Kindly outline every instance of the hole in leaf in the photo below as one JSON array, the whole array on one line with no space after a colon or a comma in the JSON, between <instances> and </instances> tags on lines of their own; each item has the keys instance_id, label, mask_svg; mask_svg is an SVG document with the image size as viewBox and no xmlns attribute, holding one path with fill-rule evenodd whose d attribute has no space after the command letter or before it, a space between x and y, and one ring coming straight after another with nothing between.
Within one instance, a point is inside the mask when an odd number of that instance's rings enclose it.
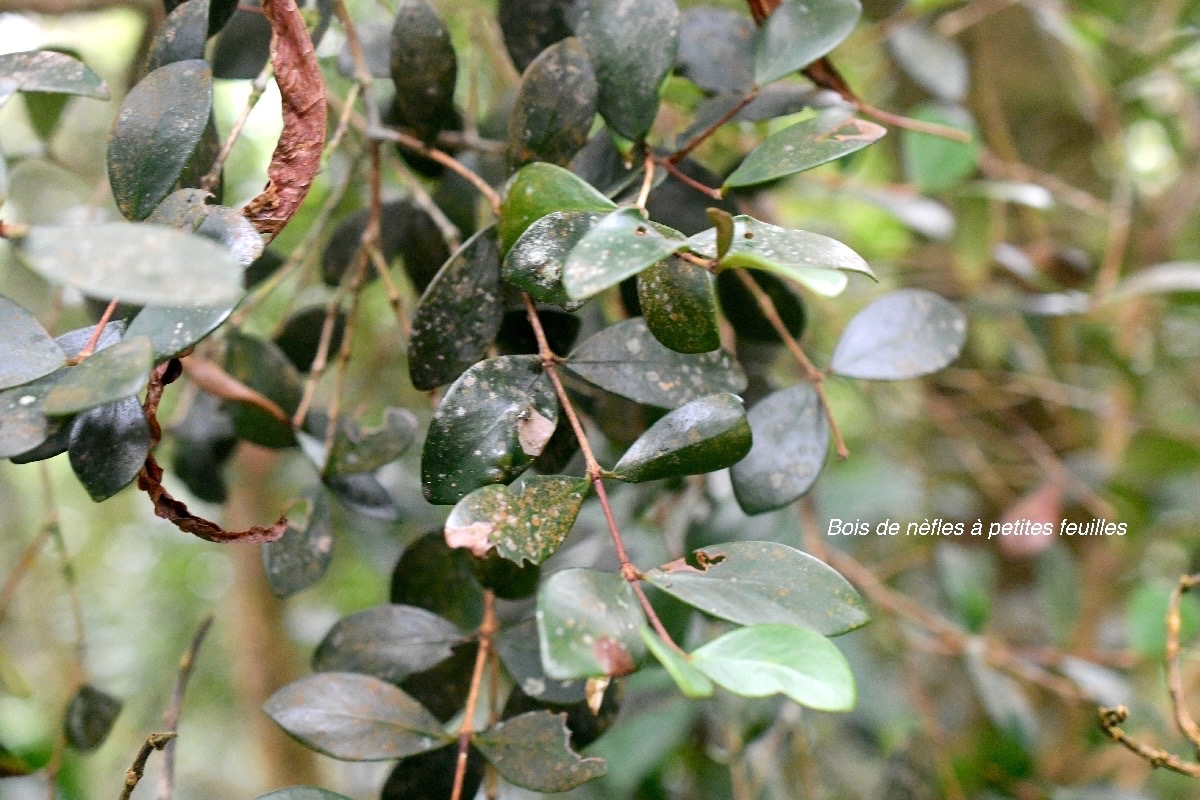
<instances>
[{"instance_id":1,"label":"hole in leaf","mask_svg":"<svg viewBox=\"0 0 1200 800\"><path fill-rule=\"evenodd\" d=\"M710 567L724 561L726 557L724 553L707 553L701 550L697 550L690 553L685 556L685 562L690 566L701 571L705 571Z\"/></svg>"},{"instance_id":2,"label":"hole in leaf","mask_svg":"<svg viewBox=\"0 0 1200 800\"><path fill-rule=\"evenodd\" d=\"M635 235L643 236L647 234L647 228L643 225L639 225L635 230Z\"/></svg>"},{"instance_id":3,"label":"hole in leaf","mask_svg":"<svg viewBox=\"0 0 1200 800\"><path fill-rule=\"evenodd\" d=\"M754 233L750 231L745 231L743 234L743 238L748 239L753 239L754 237Z\"/></svg>"}]
</instances>

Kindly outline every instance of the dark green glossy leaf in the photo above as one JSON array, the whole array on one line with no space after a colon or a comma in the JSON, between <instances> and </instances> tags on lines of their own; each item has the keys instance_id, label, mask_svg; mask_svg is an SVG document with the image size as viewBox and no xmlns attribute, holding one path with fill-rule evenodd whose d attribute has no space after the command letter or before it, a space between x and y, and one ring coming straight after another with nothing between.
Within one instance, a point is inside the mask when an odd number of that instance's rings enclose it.
<instances>
[{"instance_id":1,"label":"dark green glossy leaf","mask_svg":"<svg viewBox=\"0 0 1200 800\"><path fill-rule=\"evenodd\" d=\"M639 631L646 619L631 588L618 574L575 568L556 572L543 582L538 594L537 619L543 666L547 676L556 679L573 679L589 677L621 676L633 672L645 649Z\"/></svg>"},{"instance_id":2,"label":"dark green glossy leaf","mask_svg":"<svg viewBox=\"0 0 1200 800\"><path fill-rule=\"evenodd\" d=\"M380 679L364 675L332 672L314 674L286 685L274 693L264 705L263 710L289 734L307 746L332 757L350 761L390 760L430 750L451 740L435 717L403 691Z\"/></svg>"},{"instance_id":3,"label":"dark green glossy leaf","mask_svg":"<svg viewBox=\"0 0 1200 800\"><path fill-rule=\"evenodd\" d=\"M775 81L808 65L826 55L850 35L861 14L860 0L784 0L765 21L759 30L754 47L754 74L756 83L761 86Z\"/></svg>"},{"instance_id":4,"label":"dark green glossy leaf","mask_svg":"<svg viewBox=\"0 0 1200 800\"><path fill-rule=\"evenodd\" d=\"M541 52L553 44L571 35L573 24L571 17L578 4L577 0L498 0L497 16L506 48L518 71L523 72Z\"/></svg>"},{"instance_id":5,"label":"dark green glossy leaf","mask_svg":"<svg viewBox=\"0 0 1200 800\"><path fill-rule=\"evenodd\" d=\"M541 658L536 619L530 618L514 626L501 630L496 637L496 649L505 668L521 692L534 700L557 704L573 704L585 700L585 680L566 680L549 678L545 673Z\"/></svg>"},{"instance_id":6,"label":"dark green glossy leaf","mask_svg":"<svg viewBox=\"0 0 1200 800\"><path fill-rule=\"evenodd\" d=\"M287 414L295 413L304 391L300 376L285 356L273 342L239 333L232 333L227 340L224 369L230 376L273 401ZM296 439L291 426L276 418L261 408L243 401L236 401L231 406L231 414L238 437L266 447L282 448L296 445Z\"/></svg>"},{"instance_id":7,"label":"dark green glossy leaf","mask_svg":"<svg viewBox=\"0 0 1200 800\"><path fill-rule=\"evenodd\" d=\"M448 30L432 6L425 0L401 0L392 29L391 48L391 75L395 84L395 110L401 125L413 129L424 138L436 134L447 111L453 109L453 96L457 73L457 61Z\"/></svg>"},{"instance_id":8,"label":"dark green glossy leaf","mask_svg":"<svg viewBox=\"0 0 1200 800\"><path fill-rule=\"evenodd\" d=\"M270 23L256 3L250 3L247 8L237 8L216 39L212 60L214 77L224 80L253 80L260 74L269 58L269 48L272 34Z\"/></svg>"},{"instance_id":9,"label":"dark green glossy leaf","mask_svg":"<svg viewBox=\"0 0 1200 800\"><path fill-rule=\"evenodd\" d=\"M412 605L427 609L450 620L465 630L472 630L478 627L482 618L483 593L474 576L471 556L464 551L449 548L445 543L442 531L434 531L412 542L404 551L397 563L392 577L390 598L393 603Z\"/></svg>"},{"instance_id":10,"label":"dark green glossy leaf","mask_svg":"<svg viewBox=\"0 0 1200 800\"><path fill-rule=\"evenodd\" d=\"M828 639L810 630L786 624L763 624L736 629L697 649L692 655L692 664L716 683L734 694L745 697L762 697L782 693L797 703L817 710L846 711L854 707L856 696L854 679L846 659Z\"/></svg>"},{"instance_id":11,"label":"dark green glossy leaf","mask_svg":"<svg viewBox=\"0 0 1200 800\"><path fill-rule=\"evenodd\" d=\"M0 83L13 82L17 91L59 93L71 94L108 100L110 94L108 88L97 74L77 59L60 52L46 50L0 54Z\"/></svg>"},{"instance_id":12,"label":"dark green glossy leaf","mask_svg":"<svg viewBox=\"0 0 1200 800\"><path fill-rule=\"evenodd\" d=\"M847 580L819 559L785 545L772 542L737 541L698 549L691 560L697 567L682 559L646 572L646 579L666 592L705 612L739 624L784 623L804 627L826 636L842 634L864 625L869 619L862 598Z\"/></svg>"},{"instance_id":13,"label":"dark green glossy leaf","mask_svg":"<svg viewBox=\"0 0 1200 800\"><path fill-rule=\"evenodd\" d=\"M637 286L639 303L648 328L658 341L674 351L685 353L701 353L713 351L721 347L717 313L717 301L713 276L702 267L677 257L670 257L646 269L638 275Z\"/></svg>"},{"instance_id":14,"label":"dark green glossy leaf","mask_svg":"<svg viewBox=\"0 0 1200 800\"><path fill-rule=\"evenodd\" d=\"M403 605L384 605L357 612L338 621L318 646L313 657L313 670L321 672L351 672L371 675L392 683L398 683L411 674L429 669L452 655L452 648L465 640L463 633L452 623L422 608Z\"/></svg>"},{"instance_id":15,"label":"dark green glossy leaf","mask_svg":"<svg viewBox=\"0 0 1200 800\"><path fill-rule=\"evenodd\" d=\"M970 68L963 50L954 40L944 36L923 22L914 21L891 28L887 38L888 49L899 66L916 82L923 88L944 100L955 102L963 101L969 88Z\"/></svg>"},{"instance_id":16,"label":"dark green glossy leaf","mask_svg":"<svg viewBox=\"0 0 1200 800\"><path fill-rule=\"evenodd\" d=\"M569 734L569 745L572 750L579 751L587 747L610 729L619 715L624 697L625 682L619 679L609 682L600 695L599 706L594 712L582 695L575 702L563 703L550 702L528 696L518 687L514 687L503 707L501 718L507 720L531 711L547 711L557 714L565 714L565 721ZM534 634L535 655L537 642ZM591 698L597 699L594 691Z\"/></svg>"},{"instance_id":17,"label":"dark green glossy leaf","mask_svg":"<svg viewBox=\"0 0 1200 800\"><path fill-rule=\"evenodd\" d=\"M0 390L26 383L48 374L65 363L66 357L61 348L30 313L7 297L0 295L0 341L4 342L5 351L0 364Z\"/></svg>"},{"instance_id":18,"label":"dark green glossy leaf","mask_svg":"<svg viewBox=\"0 0 1200 800\"><path fill-rule=\"evenodd\" d=\"M708 6L695 6L682 11L676 70L703 90L714 93L727 92L745 94L753 85L752 63L755 26L751 18L730 9Z\"/></svg>"},{"instance_id":19,"label":"dark green glossy leaf","mask_svg":"<svg viewBox=\"0 0 1200 800\"><path fill-rule=\"evenodd\" d=\"M444 723L462 713L470 692L478 645L476 641L469 641L453 648L453 655L429 670L411 675L400 684L400 688L426 707L437 718Z\"/></svg>"},{"instance_id":20,"label":"dark green glossy leaf","mask_svg":"<svg viewBox=\"0 0 1200 800\"><path fill-rule=\"evenodd\" d=\"M70 95L55 93L28 92L22 94L22 98L30 124L38 138L45 142L49 141L58 125L65 109L71 99Z\"/></svg>"},{"instance_id":21,"label":"dark green glossy leaf","mask_svg":"<svg viewBox=\"0 0 1200 800\"><path fill-rule=\"evenodd\" d=\"M616 207L613 202L576 175L558 166L542 162L534 162L523 167L515 173L509 183L502 203L498 229L502 253L506 254L521 235L535 222L545 216L556 212L575 211L608 212Z\"/></svg>"},{"instance_id":22,"label":"dark green glossy leaf","mask_svg":"<svg viewBox=\"0 0 1200 800\"><path fill-rule=\"evenodd\" d=\"M68 705L64 726L64 730L67 743L76 750L87 752L98 748L107 738L122 708L122 701L116 697L85 683L78 690Z\"/></svg>"},{"instance_id":23,"label":"dark green glossy leaf","mask_svg":"<svg viewBox=\"0 0 1200 800\"><path fill-rule=\"evenodd\" d=\"M286 598L315 584L325 573L331 560L333 544L333 523L330 505L324 491L318 489L305 497L301 509L289 508L287 529L282 537L262 545L263 572L273 592L277 597Z\"/></svg>"},{"instance_id":24,"label":"dark green glossy leaf","mask_svg":"<svg viewBox=\"0 0 1200 800\"><path fill-rule=\"evenodd\" d=\"M154 360L160 362L184 352L205 338L223 324L232 311L232 306L226 307L182 306L178 307L149 305L138 313L130 323L126 338L145 337L151 341Z\"/></svg>"},{"instance_id":25,"label":"dark green glossy leaf","mask_svg":"<svg viewBox=\"0 0 1200 800\"><path fill-rule=\"evenodd\" d=\"M539 563L517 562L506 558L492 551L481 558L474 558L472 565L477 579L483 588L494 591L498 598L506 600L522 600L533 595L539 584L541 571Z\"/></svg>"},{"instance_id":26,"label":"dark green glossy leaf","mask_svg":"<svg viewBox=\"0 0 1200 800\"><path fill-rule=\"evenodd\" d=\"M508 163L513 169L532 161L543 161L566 166L573 156L586 144L596 112L598 85L589 59L578 39L571 37L554 44L537 57L524 73L513 107L509 124Z\"/></svg>"},{"instance_id":27,"label":"dark green glossy leaf","mask_svg":"<svg viewBox=\"0 0 1200 800\"><path fill-rule=\"evenodd\" d=\"M685 247L681 238L669 238L645 218L643 211L628 206L612 212L597 223L586 233L569 253L563 268L563 285L569 297L578 300L586 299L649 267Z\"/></svg>"},{"instance_id":28,"label":"dark green glossy leaf","mask_svg":"<svg viewBox=\"0 0 1200 800\"><path fill-rule=\"evenodd\" d=\"M141 470L151 447L151 433L143 410L136 398L130 397L123 400L91 409L78 415L71 424L68 449L72 469L92 499L97 502L107 499L132 482Z\"/></svg>"},{"instance_id":29,"label":"dark green glossy leaf","mask_svg":"<svg viewBox=\"0 0 1200 800\"><path fill-rule=\"evenodd\" d=\"M732 247L720 262L719 269L743 268L764 270L798 282L815 292L827 296L836 296L844 290L848 282L845 272L858 272L874 279L874 273L866 262L849 247L834 239L806 231L782 228L744 215L734 217L734 235ZM710 229L687 240L694 250L710 257L716 254L716 232Z\"/></svg>"},{"instance_id":30,"label":"dark green glossy leaf","mask_svg":"<svg viewBox=\"0 0 1200 800\"><path fill-rule=\"evenodd\" d=\"M473 742L507 782L524 788L543 793L565 792L604 774L607 762L598 758L583 758L570 749L564 715L541 711L532 711L501 722L473 736Z\"/></svg>"},{"instance_id":31,"label":"dark green glossy leaf","mask_svg":"<svg viewBox=\"0 0 1200 800\"><path fill-rule=\"evenodd\" d=\"M47 382L37 382L0 391L0 458L9 458L29 452L46 441L52 430L44 412L44 399L54 384Z\"/></svg>"},{"instance_id":32,"label":"dark green glossy leaf","mask_svg":"<svg viewBox=\"0 0 1200 800\"><path fill-rule=\"evenodd\" d=\"M399 517L399 509L389 493L373 475L367 474L334 475L328 474L324 476L325 484L339 501L342 506L360 515L383 521L396 521Z\"/></svg>"},{"instance_id":33,"label":"dark green glossy leaf","mask_svg":"<svg viewBox=\"0 0 1200 800\"><path fill-rule=\"evenodd\" d=\"M938 295L922 289L904 289L881 297L858 313L845 328L832 355L831 368L835 373L848 377L884 380L900 380L924 375L939 370L957 358L965 344L966 318L958 308Z\"/></svg>"},{"instance_id":34,"label":"dark green glossy leaf","mask_svg":"<svg viewBox=\"0 0 1200 800\"><path fill-rule=\"evenodd\" d=\"M751 431L740 399L733 394L715 394L695 400L672 411L659 420L630 447L609 474L616 479L628 482L638 482L685 475L701 474L729 467L745 456L751 450Z\"/></svg>"},{"instance_id":35,"label":"dark green glossy leaf","mask_svg":"<svg viewBox=\"0 0 1200 800\"><path fill-rule=\"evenodd\" d=\"M242 297L242 268L232 254L223 247L196 235L155 225L120 223L107 223L87 226L35 226L18 242L17 253L31 268L52 282L72 285L87 295L100 298L118 298L123 302L139 305L186 305L211 308L229 307Z\"/></svg>"},{"instance_id":36,"label":"dark green glossy leaf","mask_svg":"<svg viewBox=\"0 0 1200 800\"><path fill-rule=\"evenodd\" d=\"M503 314L500 289L500 258L494 228L489 227L476 234L443 266L423 293L414 316L408 350L409 372L414 386L421 390L429 390L453 381L468 368L483 358L498 332Z\"/></svg>"},{"instance_id":37,"label":"dark green glossy leaf","mask_svg":"<svg viewBox=\"0 0 1200 800\"><path fill-rule=\"evenodd\" d=\"M147 61L146 71L151 72L170 63L204 58L209 26L209 0L187 0L173 9L155 35Z\"/></svg>"},{"instance_id":38,"label":"dark green glossy leaf","mask_svg":"<svg viewBox=\"0 0 1200 800\"><path fill-rule=\"evenodd\" d=\"M306 373L310 371L320 348L328 311L327 304L322 303L299 311L290 317L273 340L299 372ZM326 352L328 357L338 353L345 331L346 313L340 308L334 311Z\"/></svg>"},{"instance_id":39,"label":"dark green glossy leaf","mask_svg":"<svg viewBox=\"0 0 1200 800\"><path fill-rule=\"evenodd\" d=\"M909 182L923 192L939 192L955 186L974 173L978 164L979 147L975 122L970 113L960 106L932 104L923 105L909 112L909 116L915 119L955 128L972 134L972 143L963 143L930 134L907 130L902 133L902 150L904 170Z\"/></svg>"},{"instance_id":40,"label":"dark green glossy leaf","mask_svg":"<svg viewBox=\"0 0 1200 800\"><path fill-rule=\"evenodd\" d=\"M320 788L309 786L295 786L277 790L260 796L257 800L350 800L343 795Z\"/></svg>"},{"instance_id":41,"label":"dark green glossy leaf","mask_svg":"<svg viewBox=\"0 0 1200 800\"><path fill-rule=\"evenodd\" d=\"M383 421L376 427L364 429L353 419L343 418L333 445L333 450L329 460L328 470L334 474L343 475L372 472L396 460L412 444L416 437L418 424L416 417L407 409L395 407L386 407L383 413Z\"/></svg>"},{"instance_id":42,"label":"dark green glossy leaf","mask_svg":"<svg viewBox=\"0 0 1200 800\"><path fill-rule=\"evenodd\" d=\"M135 395L146 385L152 363L152 345L145 337L127 338L112 346L94 353L78 365L68 368L56 380L54 386L44 400L45 413L53 415L65 415L79 412Z\"/></svg>"},{"instance_id":43,"label":"dark green glossy leaf","mask_svg":"<svg viewBox=\"0 0 1200 800\"><path fill-rule=\"evenodd\" d=\"M794 501L810 489L824 465L829 445L829 432L825 415L817 395L809 383L801 383L772 393L747 412L754 443L748 455L731 469L733 488L740 506L747 514L755 514L780 508Z\"/></svg>"},{"instance_id":44,"label":"dark green glossy leaf","mask_svg":"<svg viewBox=\"0 0 1200 800\"><path fill-rule=\"evenodd\" d=\"M552 385L537 356L505 356L476 364L451 385L436 409L425 443L422 458L422 484L426 499L435 504L454 504L479 487L497 483L507 483L522 473L542 450L557 424L558 406Z\"/></svg>"},{"instance_id":45,"label":"dark green glossy leaf","mask_svg":"<svg viewBox=\"0 0 1200 800\"><path fill-rule=\"evenodd\" d=\"M212 71L204 60L189 60L171 63L154 71L137 83L122 102L109 139L107 160L109 180L118 206L123 214L131 220L145 219L172 190L196 149L207 125L212 105Z\"/></svg>"},{"instance_id":46,"label":"dark green glossy leaf","mask_svg":"<svg viewBox=\"0 0 1200 800\"><path fill-rule=\"evenodd\" d=\"M195 231L197 235L210 239L225 247L235 258L241 267L247 268L262 255L264 248L264 239L240 211L226 206L216 205L205 206L206 216Z\"/></svg>"},{"instance_id":47,"label":"dark green glossy leaf","mask_svg":"<svg viewBox=\"0 0 1200 800\"><path fill-rule=\"evenodd\" d=\"M584 302L570 299L562 283L563 268L570 252L591 228L606 215L590 211L553 212L531 224L509 250L502 263L502 275L505 281L523 290L536 300L561 306L569 311L577 310Z\"/></svg>"},{"instance_id":48,"label":"dark green glossy leaf","mask_svg":"<svg viewBox=\"0 0 1200 800\"><path fill-rule=\"evenodd\" d=\"M750 153L724 183L724 189L751 186L804 171L857 151L884 137L886 129L872 122L853 118L832 126L823 117L816 117L796 124L772 135Z\"/></svg>"},{"instance_id":49,"label":"dark green glossy leaf","mask_svg":"<svg viewBox=\"0 0 1200 800\"><path fill-rule=\"evenodd\" d=\"M643 404L666 408L675 408L698 398L718 392L738 393L746 388L745 376L730 355L721 350L700 354L683 354L667 349L652 335L643 319L635 318L612 325L582 343L569 357L568 368L577 375L606 390Z\"/></svg>"},{"instance_id":50,"label":"dark green glossy leaf","mask_svg":"<svg viewBox=\"0 0 1200 800\"><path fill-rule=\"evenodd\" d=\"M446 542L451 547L468 549L478 557L482 557L494 547L502 557L518 563L527 560L538 565L555 552L570 531L588 490L588 479L559 476L535 476L526 480L520 494L514 494L507 486L487 486L476 490L458 502L445 523Z\"/></svg>"},{"instance_id":51,"label":"dark green glossy leaf","mask_svg":"<svg viewBox=\"0 0 1200 800\"><path fill-rule=\"evenodd\" d=\"M594 65L599 86L598 110L611 128L627 139L639 140L651 129L658 109L660 88L674 65L679 35L679 12L673 0L590 0L576 30Z\"/></svg>"},{"instance_id":52,"label":"dark green glossy leaf","mask_svg":"<svg viewBox=\"0 0 1200 800\"><path fill-rule=\"evenodd\" d=\"M665 669L685 696L692 698L706 698L713 694L714 686L707 676L692 664L690 656L679 652L666 643L661 637L647 626L643 626L640 632L646 647Z\"/></svg>"},{"instance_id":53,"label":"dark green glossy leaf","mask_svg":"<svg viewBox=\"0 0 1200 800\"><path fill-rule=\"evenodd\" d=\"M380 800L447 800L452 794L459 749L454 745L407 757L399 762L389 775L381 791ZM475 798L485 775L485 760L474 747L470 747L463 781L462 798Z\"/></svg>"},{"instance_id":54,"label":"dark green glossy leaf","mask_svg":"<svg viewBox=\"0 0 1200 800\"><path fill-rule=\"evenodd\" d=\"M739 343L747 341L754 342L781 343L779 335L760 310L754 297L744 286L737 275L727 271L717 276L716 285L722 311L737 335ZM789 332L798 339L802 336L805 326L805 309L797 293L784 282L770 273L754 270L748 273L770 298Z\"/></svg>"}]
</instances>

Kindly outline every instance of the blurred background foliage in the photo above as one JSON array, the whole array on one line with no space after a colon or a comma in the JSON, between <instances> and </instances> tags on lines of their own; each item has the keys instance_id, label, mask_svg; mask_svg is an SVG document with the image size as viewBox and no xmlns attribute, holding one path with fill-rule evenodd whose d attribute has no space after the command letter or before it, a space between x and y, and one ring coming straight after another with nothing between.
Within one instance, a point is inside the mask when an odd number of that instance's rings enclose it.
<instances>
[{"instance_id":1,"label":"blurred background foliage","mask_svg":"<svg viewBox=\"0 0 1200 800\"><path fill-rule=\"evenodd\" d=\"M883 286L857 282L838 300L807 299L807 349L823 364L849 316L884 289L921 285L959 301L971 320L968 347L959 362L923 382L826 384L853 455L828 467L813 493L814 518L804 527L793 509L746 519L721 473L672 488L626 486L613 494L638 564L661 563L689 548L743 537L849 551L883 580L970 633L960 648L873 605L873 624L838 640L859 680L859 707L846 716L808 712L779 699L684 701L660 671L644 671L629 681L619 722L590 749L612 760L608 776L571 794L580 798L1036 798L1108 800L1195 798L1200 783L1150 766L1104 740L1096 724L1096 702L1130 706L1128 729L1177 753L1187 749L1171 724L1162 667L1166 600L1179 574L1196 569L1200 503L1200 3L1031 0L866 2L861 27L832 56L851 86L877 108L975 128L983 147L973 149L897 130L855 156L740 198L742 205L778 223L834 235L870 260ZM180 727L178 798L249 798L275 786L312 781L360 799L377 796L389 765L336 763L293 746L257 709L269 691L305 671L312 649L338 617L388 600L389 572L407 544L440 524L442 511L423 503L413 451L382 474L402 521L379 523L338 508L332 569L318 585L282 603L265 588L257 546L218 547L177 533L134 491L94 506L59 457L47 463L51 509L39 465L0 464L0 575L8 575L51 511L58 514L83 604L90 680L126 701L112 737L94 754L66 754L59 785L70 800L112 796L144 735L159 724L182 652L201 618L212 609L218 622L197 666ZM74 51L113 87L113 101L74 99L57 108L12 101L0 111L0 146L8 163L6 218L42 223L117 218L104 176L104 145L114 111L161 10L155 3L0 0L0 52L50 47ZM50 760L71 685L74 633L60 559L48 545L13 595L0 627L0 756L38 768ZM487 2L439 0L460 57L459 104L484 132L518 80ZM403 374L404 344L380 286L368 289L347 391L353 406L428 405ZM826 538L829 518L867 521L1111 520L1127 523L1124 537L964 540L914 536ZM228 504L196 506L237 526L268 520L311 478L299 455L241 445L227 471ZM278 93L270 86L228 161L223 202L236 206L259 192L279 128ZM0 288L59 332L92 322L82 297L57 295L0 251ZM795 119L729 125L697 154L718 175L764 135ZM588 504L567 547L548 565L611 564L597 509ZM1090 699L1071 698L997 672L978 654L993 641L1035 672L1064 677ZM349 167L335 154L305 205L271 249L287 255ZM669 80L656 131L673 132L688 124L704 95L684 77ZM216 80L216 125L224 135L245 104L249 79ZM281 290L246 319L246 329L269 336L294 302ZM343 97L351 84L335 67L345 39L335 24L319 47L331 89ZM624 406L606 409L602 397L594 411L616 446L637 434ZM43 798L47 787L35 776L0 780L2 798ZM388 23L387 0L350 3L356 20ZM364 207L366 187L354 184L335 209L335 222ZM760 381L795 371L785 356L767 349ZM1184 642L1197 632L1198 608L1184 603ZM1200 664L1185 654L1185 685L1194 696ZM305 289L296 306L324 302L323 289ZM388 199L410 191L389 170ZM153 791L154 761L140 795ZM227 59L254 48L227 47Z\"/></svg>"}]
</instances>

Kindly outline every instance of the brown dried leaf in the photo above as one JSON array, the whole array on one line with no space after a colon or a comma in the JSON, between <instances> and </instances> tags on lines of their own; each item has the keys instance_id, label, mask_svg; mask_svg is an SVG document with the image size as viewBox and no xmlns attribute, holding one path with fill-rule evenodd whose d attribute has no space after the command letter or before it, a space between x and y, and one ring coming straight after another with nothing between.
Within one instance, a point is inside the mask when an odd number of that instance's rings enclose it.
<instances>
[{"instance_id":1,"label":"brown dried leaf","mask_svg":"<svg viewBox=\"0 0 1200 800\"><path fill-rule=\"evenodd\" d=\"M326 112L325 89L314 48L295 0L262 0L263 13L272 24L271 58L282 101L283 130L268 168L269 181L265 189L244 208L243 213L260 233L272 238L284 227L301 205L319 168L326 135Z\"/></svg>"},{"instance_id":2,"label":"brown dried leaf","mask_svg":"<svg viewBox=\"0 0 1200 800\"><path fill-rule=\"evenodd\" d=\"M246 402L259 408L286 425L291 425L292 421L278 404L230 375L216 363L198 356L192 355L181 361L183 369L190 379L207 392L223 400Z\"/></svg>"}]
</instances>

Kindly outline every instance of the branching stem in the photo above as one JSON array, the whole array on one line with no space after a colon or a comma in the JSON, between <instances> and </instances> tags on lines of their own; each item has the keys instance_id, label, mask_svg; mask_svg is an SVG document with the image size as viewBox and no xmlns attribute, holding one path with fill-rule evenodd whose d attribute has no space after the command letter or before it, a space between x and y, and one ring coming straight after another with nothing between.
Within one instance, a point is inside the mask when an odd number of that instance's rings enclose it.
<instances>
[{"instance_id":1,"label":"branching stem","mask_svg":"<svg viewBox=\"0 0 1200 800\"><path fill-rule=\"evenodd\" d=\"M470 743L474 730L474 723L484 672L498 627L495 611L495 593L489 589L484 592L484 616L478 632L478 647L463 718L458 734L458 750L451 796L451 800L462 800L463 787L468 763Z\"/></svg>"}]
</instances>

